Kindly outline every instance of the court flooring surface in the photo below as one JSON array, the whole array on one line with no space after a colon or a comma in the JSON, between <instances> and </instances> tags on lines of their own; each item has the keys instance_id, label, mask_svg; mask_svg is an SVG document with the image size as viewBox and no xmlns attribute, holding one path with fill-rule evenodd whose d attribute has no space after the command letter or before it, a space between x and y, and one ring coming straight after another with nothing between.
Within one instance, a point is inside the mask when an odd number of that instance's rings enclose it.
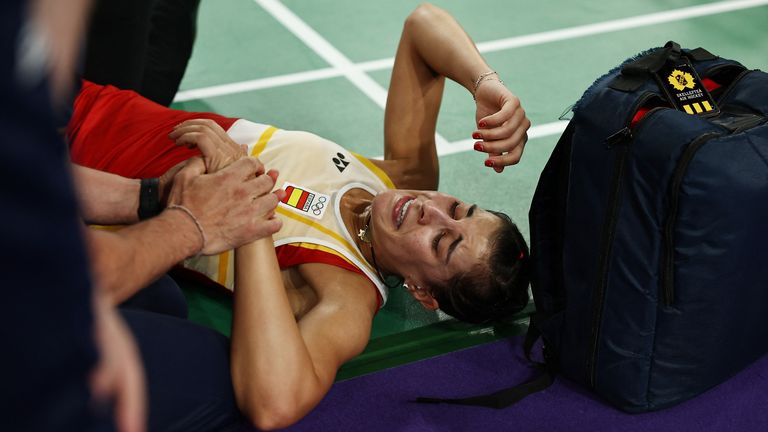
<instances>
[{"instance_id":1,"label":"court flooring surface","mask_svg":"<svg viewBox=\"0 0 768 432\"><path fill-rule=\"evenodd\" d=\"M522 162L498 174L483 165L484 155L473 151L474 105L471 95L459 85L448 83L437 127L441 169L440 190L487 208L507 212L528 237L527 213L539 174L566 123L559 119L595 79L631 55L673 40L688 48L703 47L715 54L740 61L749 68L768 70L768 0L696 1L691 0L565 1L444 0L432 2L452 13L478 45L486 60L520 99L532 124ZM225 0L200 2L198 34L194 52L173 107L193 111L209 111L294 130L306 130L332 140L353 151L375 158L383 154L383 111L393 58L404 19L420 2L403 0L381 2L340 0ZM519 333L525 330L527 310L507 323L493 326L470 326L424 311L401 290L396 290L375 319L371 342L364 353L341 368L339 380ZM222 293L190 285L186 287L192 319L229 334L230 299Z\"/></svg>"}]
</instances>

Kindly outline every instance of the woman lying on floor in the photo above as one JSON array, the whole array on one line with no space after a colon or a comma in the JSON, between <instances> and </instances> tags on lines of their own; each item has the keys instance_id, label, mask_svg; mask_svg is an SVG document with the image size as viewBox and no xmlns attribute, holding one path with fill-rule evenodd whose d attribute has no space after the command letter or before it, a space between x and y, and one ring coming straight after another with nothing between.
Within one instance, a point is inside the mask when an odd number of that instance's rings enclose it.
<instances>
[{"instance_id":1,"label":"woman lying on floor","mask_svg":"<svg viewBox=\"0 0 768 432\"><path fill-rule=\"evenodd\" d=\"M393 68L385 117L385 161L369 160L308 132L286 131L240 119L173 110L150 103L134 93L86 83L77 100L69 132L73 162L130 177L156 177L183 160L201 164L200 149L206 154L205 165L209 171L239 156L245 143L248 154L259 158L283 190L276 214L283 227L273 238L265 238L230 253L188 260L186 265L235 290L231 356L231 372L238 406L260 428L278 428L293 424L316 406L332 385L338 367L366 348L374 315L387 298L386 280L396 277L426 309L439 309L463 321L484 322L502 318L522 309L527 302L527 247L517 227L503 214L490 212L451 196L432 191L438 186L438 162L434 136L446 76L462 85L476 97L479 147L491 155L485 165L499 168L519 161L530 124L517 99L491 71L461 27L444 10L425 4L412 13L406 21Z\"/></svg>"}]
</instances>

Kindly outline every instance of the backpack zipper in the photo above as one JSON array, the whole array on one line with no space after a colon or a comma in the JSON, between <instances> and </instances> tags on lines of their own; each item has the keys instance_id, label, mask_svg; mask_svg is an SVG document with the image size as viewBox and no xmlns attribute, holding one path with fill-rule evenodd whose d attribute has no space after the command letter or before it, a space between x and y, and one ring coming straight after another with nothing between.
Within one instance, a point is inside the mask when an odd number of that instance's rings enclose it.
<instances>
[{"instance_id":1,"label":"backpack zipper","mask_svg":"<svg viewBox=\"0 0 768 432\"><path fill-rule=\"evenodd\" d=\"M731 82L723 92L717 101L719 106L733 90L736 86L745 76L754 71L755 70L745 69L738 74Z\"/></svg>"},{"instance_id":2,"label":"backpack zipper","mask_svg":"<svg viewBox=\"0 0 768 432\"><path fill-rule=\"evenodd\" d=\"M595 385L596 359L598 351L599 332L607 278L608 263L612 246L618 208L618 198L621 188L624 166L629 148L629 143L634 139L634 134L643 125L650 114L665 107L658 107L649 111L635 128L634 132L629 126L634 115L641 106L657 94L651 92L647 92L638 99L630 113L630 117L624 122L627 126L606 139L607 148L610 149L617 145L625 143L616 158L614 165L614 175L612 179L613 189L609 198L607 222L603 231L598 273L601 278L597 287L593 301L593 306L591 352L586 365L589 386L594 389ZM719 98L718 103L726 98L738 82L751 71L747 69L738 74ZM665 299L667 296L674 297L673 287L664 285L662 295ZM697 148L703 145L704 141L696 146Z\"/></svg>"},{"instance_id":3,"label":"backpack zipper","mask_svg":"<svg viewBox=\"0 0 768 432\"><path fill-rule=\"evenodd\" d=\"M614 237L619 202L618 198L622 187L625 163L629 150L629 145L633 139L633 129L629 126L636 112L649 100L654 97L660 97L655 93L646 91L638 100L630 111L628 118L624 122L627 126L606 138L606 145L608 149L621 145L614 161L614 168L611 183L612 187L608 200L606 220L601 238L600 254L598 264L598 274L600 279L595 289L592 308L593 312L591 328L591 350L587 359L586 370L590 387L594 388L596 359L605 292L607 281L607 270ZM657 107L650 110L635 127L635 132L643 124L650 114L665 107Z\"/></svg>"},{"instance_id":4,"label":"backpack zipper","mask_svg":"<svg viewBox=\"0 0 768 432\"><path fill-rule=\"evenodd\" d=\"M661 286L659 296L659 300L664 307L671 307L674 301L674 230L677 220L680 189L684 176L692 159L701 146L712 139L723 135L719 133L711 132L702 135L688 145L675 169L669 191L670 197L669 213L664 225L661 274ZM734 78L717 101L720 105L730 94L741 80L754 70L745 69ZM713 73L712 69L706 72L709 76ZM720 68L713 68L715 71Z\"/></svg>"},{"instance_id":5,"label":"backpack zipper","mask_svg":"<svg viewBox=\"0 0 768 432\"><path fill-rule=\"evenodd\" d=\"M722 136L722 134L717 132L709 132L698 137L687 146L674 172L670 186L670 192L669 210L667 218L664 224L663 236L663 240L661 278L661 288L660 299L666 307L671 306L674 300L674 229L676 225L680 191L683 179L687 171L688 166L698 150L707 142L714 138Z\"/></svg>"}]
</instances>

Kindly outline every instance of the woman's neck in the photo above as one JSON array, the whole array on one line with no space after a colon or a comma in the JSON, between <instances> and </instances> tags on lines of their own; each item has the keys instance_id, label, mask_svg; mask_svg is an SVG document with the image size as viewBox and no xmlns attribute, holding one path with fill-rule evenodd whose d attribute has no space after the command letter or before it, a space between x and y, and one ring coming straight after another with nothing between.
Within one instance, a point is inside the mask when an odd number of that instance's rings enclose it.
<instances>
[{"instance_id":1,"label":"woman's neck","mask_svg":"<svg viewBox=\"0 0 768 432\"><path fill-rule=\"evenodd\" d=\"M371 206L374 195L362 189L354 188L349 190L341 197L340 206L341 218L346 229L368 263L374 266L371 247L370 243L363 241L358 234L361 230L365 231L371 229L369 227Z\"/></svg>"}]
</instances>

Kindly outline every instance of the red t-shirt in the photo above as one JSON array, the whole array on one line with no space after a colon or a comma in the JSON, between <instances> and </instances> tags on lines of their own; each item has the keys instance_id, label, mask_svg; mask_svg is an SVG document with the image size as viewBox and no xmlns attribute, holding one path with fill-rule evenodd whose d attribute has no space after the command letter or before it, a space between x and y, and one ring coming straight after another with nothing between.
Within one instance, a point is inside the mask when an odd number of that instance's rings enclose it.
<instances>
[{"instance_id":1,"label":"red t-shirt","mask_svg":"<svg viewBox=\"0 0 768 432\"><path fill-rule=\"evenodd\" d=\"M83 86L75 101L73 115L67 127L72 163L132 178L145 178L158 177L178 163L200 154L199 150L176 145L168 136L176 125L186 120L203 118L215 120L224 130L228 130L237 119L210 113L181 111L168 108L148 100L135 92L83 81ZM362 271L337 256L318 250L312 250L292 245L285 245L275 249L282 269L305 263L323 263L333 265L363 275ZM379 306L382 302L380 293L376 289Z\"/></svg>"},{"instance_id":2,"label":"red t-shirt","mask_svg":"<svg viewBox=\"0 0 768 432\"><path fill-rule=\"evenodd\" d=\"M237 120L212 113L189 112L171 109L155 103L132 91L122 90L109 85L105 86L83 81L83 86L74 103L74 112L67 128L71 158L74 163L131 178L143 178L158 177L178 163L201 153L197 150L176 145L168 136L176 125L186 120L200 118L213 119L226 131Z\"/></svg>"}]
</instances>

